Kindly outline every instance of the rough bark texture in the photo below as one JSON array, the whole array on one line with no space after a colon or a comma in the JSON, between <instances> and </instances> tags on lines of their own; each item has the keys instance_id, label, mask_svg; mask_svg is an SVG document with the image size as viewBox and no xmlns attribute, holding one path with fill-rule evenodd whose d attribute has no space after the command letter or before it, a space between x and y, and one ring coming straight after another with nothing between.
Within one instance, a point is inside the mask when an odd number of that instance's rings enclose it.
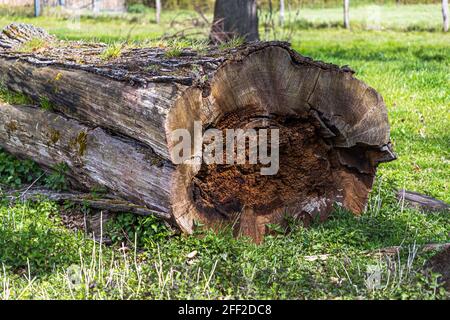
<instances>
[{"instance_id":1,"label":"rough bark texture","mask_svg":"<svg viewBox=\"0 0 450 320\"><path fill-rule=\"evenodd\" d=\"M60 163L66 163L69 168L68 175L79 182L83 186L89 189L100 185L112 190L133 202L142 204L159 216L169 219L169 201L170 176L174 169L170 163L158 160L150 148L145 147L130 139L111 135L101 128L88 127L75 120L39 108L23 106L0 105L0 145L7 151L23 158L30 158L45 166L52 167Z\"/></svg>"},{"instance_id":2,"label":"rough bark texture","mask_svg":"<svg viewBox=\"0 0 450 320\"><path fill-rule=\"evenodd\" d=\"M248 41L254 41L259 40L257 8L257 4L256 0L217 0L215 3L213 26L211 32L211 40L216 43L225 42L235 37L241 37Z\"/></svg>"},{"instance_id":3,"label":"rough bark texture","mask_svg":"<svg viewBox=\"0 0 450 320\"><path fill-rule=\"evenodd\" d=\"M31 158L47 167L64 161L70 168L70 175L87 188L100 183L118 196L156 212L162 217L170 219L184 232L192 232L195 220L214 228L232 224L236 233L250 236L256 241L261 241L269 223L284 223L286 216L307 221L317 217L325 220L335 202L358 214L363 213L378 163L395 159L390 145L387 112L382 98L376 91L354 77L350 69L311 60L291 50L288 44L279 42L255 43L226 51L211 47L204 55L187 48L177 57L169 56L164 48L124 48L120 57L106 62L99 57L105 45L49 40L48 45L33 52L21 52L21 38L13 36L4 42L17 44L0 51L0 72L3 84L38 100L43 97L53 104L51 111L30 107L0 106L0 146L17 155ZM274 176L263 176L259 174L260 165L224 165L187 162L180 165L174 165L172 133L176 128L194 131L194 121L202 121L203 129L280 128L280 170ZM5 34L18 34L22 26L12 25Z\"/></svg>"}]
</instances>

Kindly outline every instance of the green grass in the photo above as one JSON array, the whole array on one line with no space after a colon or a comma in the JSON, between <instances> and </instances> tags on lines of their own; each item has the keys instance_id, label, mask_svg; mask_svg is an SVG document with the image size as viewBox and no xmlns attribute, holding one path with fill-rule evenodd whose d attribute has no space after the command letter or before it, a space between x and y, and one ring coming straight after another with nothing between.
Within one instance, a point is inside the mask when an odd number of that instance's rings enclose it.
<instances>
[{"instance_id":1,"label":"green grass","mask_svg":"<svg viewBox=\"0 0 450 320\"><path fill-rule=\"evenodd\" d=\"M57 208L53 203L20 204L0 209L1 228L0 239L0 251L3 266L0 275L4 289L0 297L6 299L26 298L41 299L137 299L218 298L327 299L420 298L427 299L446 298L446 293L436 284L436 275L422 272L422 266L430 254L415 253L414 244L447 241L450 222L447 216L441 214L425 215L399 207L397 203L386 200L380 210L359 218L338 209L330 221L307 229L297 225L289 235L269 236L260 247L244 239L235 239L226 231L219 235L206 231L189 237L171 236L157 221L139 222L137 228L130 230L130 220L125 216L113 224L114 228L105 228L105 233L127 231L123 244L109 247L87 240L81 232L73 233L62 227ZM368 250L402 243L405 249L400 255L387 259L362 254ZM367 279L374 270L380 274L380 286L372 289L367 283ZM133 241L138 238L145 241L136 249ZM328 254L325 260L311 258L324 253Z\"/></svg>"},{"instance_id":2,"label":"green grass","mask_svg":"<svg viewBox=\"0 0 450 320\"><path fill-rule=\"evenodd\" d=\"M38 38L34 38L30 40L23 43L18 49L19 52L26 53L30 53L38 51L45 48L48 44L46 40Z\"/></svg>"},{"instance_id":3,"label":"green grass","mask_svg":"<svg viewBox=\"0 0 450 320\"><path fill-rule=\"evenodd\" d=\"M123 47L124 45L121 43L112 43L107 46L101 54L101 58L106 61L109 60L117 58L121 56Z\"/></svg>"},{"instance_id":4,"label":"green grass","mask_svg":"<svg viewBox=\"0 0 450 320\"><path fill-rule=\"evenodd\" d=\"M217 298L366 299L390 298L397 299L441 299L449 297L436 283L436 276L423 271L423 265L431 253L415 252L414 246L429 243L450 242L450 215L441 213L426 214L402 207L395 199L393 190L400 187L426 193L450 203L450 90L450 36L440 32L410 31L408 26L421 24L414 17L387 31L365 30L359 27L349 31L339 28L317 29L301 28L296 31L292 46L304 55L341 65L348 65L357 72L356 76L375 88L384 98L388 108L392 140L399 160L380 166L375 189L372 193L367 212L360 218L338 209L327 223L314 225L307 229L294 224L289 235L269 236L259 247L244 239L235 239L226 231L219 235L200 230L195 236L173 235L159 222L151 218L137 218L123 213L104 228L115 243L112 247L100 246L79 233L64 228L59 217L60 207L45 201L35 204L0 204L0 297L4 299L43 298L62 299L66 298L89 299ZM93 40L101 39L107 42L149 40L163 34L173 13L167 13L161 26L152 25L148 16L139 16L142 22L134 27L133 14L125 20L81 18L83 29L75 30L62 18L0 18L0 25L13 20L37 23L63 38ZM0 186L27 186L40 175L32 163L17 160L0 151ZM399 245L404 247L399 257L383 258L366 254L370 250ZM1 89L0 101L24 104L27 98ZM373 289L367 282L374 269L381 275L381 286ZM51 182L58 185L64 180L58 175ZM310 256L327 254L325 261ZM312 11L310 17L319 16L323 11ZM194 251L198 251L193 259L186 256ZM170 51L174 46L162 42ZM415 7L417 15L422 7ZM120 250L122 242L126 249ZM419 30L436 29L425 27Z\"/></svg>"},{"instance_id":5,"label":"green grass","mask_svg":"<svg viewBox=\"0 0 450 320\"><path fill-rule=\"evenodd\" d=\"M416 5L408 5L396 6L391 4L389 5L370 5L350 7L350 21L352 29L380 30L385 29L401 31L438 31L442 30L442 19L441 6L438 4ZM299 16L300 20L297 23L299 27L316 27L323 28L337 26L342 26L343 15L341 6L336 8L324 8L319 10L308 8L301 9Z\"/></svg>"}]
</instances>

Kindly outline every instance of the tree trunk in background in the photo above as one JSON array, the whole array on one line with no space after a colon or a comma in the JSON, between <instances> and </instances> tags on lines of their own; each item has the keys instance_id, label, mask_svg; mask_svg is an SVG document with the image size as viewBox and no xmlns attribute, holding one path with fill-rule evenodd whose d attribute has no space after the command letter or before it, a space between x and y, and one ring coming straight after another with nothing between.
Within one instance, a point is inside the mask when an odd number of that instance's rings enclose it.
<instances>
[{"instance_id":1,"label":"tree trunk in background","mask_svg":"<svg viewBox=\"0 0 450 320\"><path fill-rule=\"evenodd\" d=\"M165 48L124 48L119 57L105 61L101 56L107 44L57 41L41 29L22 24L11 24L0 36L0 72L3 84L11 90L22 93L38 101L45 97L52 108L0 105L0 147L20 157L32 159L45 167L52 167L63 162L68 166L67 175L87 189L100 185L116 196L141 206L170 221L184 232L192 233L196 221L215 229L232 225L236 235L248 235L258 243L268 231L268 224L287 226L287 219L309 221L326 219L336 203L359 215L364 211L378 164L395 159L390 144L387 110L381 96L373 89L354 77L351 69L316 61L299 55L284 42L257 42L226 50L210 47L200 52L185 47L178 56L167 57ZM181 128L194 139L187 146L187 159L202 159L202 154L197 157L196 146L204 143L202 132L212 128L224 134L230 129L279 129L279 140L274 143L279 153L274 160L280 168L274 175L262 175L260 170L269 166L261 164L236 163L235 150L223 152L233 160L225 164L186 160L181 163L177 161L179 140L172 135ZM48 44L42 50L27 54L17 50L24 42L37 37L44 39Z\"/></svg>"},{"instance_id":2,"label":"tree trunk in background","mask_svg":"<svg viewBox=\"0 0 450 320\"><path fill-rule=\"evenodd\" d=\"M161 0L154 0L156 1L155 5L156 9L156 23L158 24L160 23L161 9Z\"/></svg>"},{"instance_id":3,"label":"tree trunk in background","mask_svg":"<svg viewBox=\"0 0 450 320\"><path fill-rule=\"evenodd\" d=\"M444 32L448 32L449 26L449 13L448 4L448 0L442 0L442 5L443 23L443 30Z\"/></svg>"},{"instance_id":4,"label":"tree trunk in background","mask_svg":"<svg viewBox=\"0 0 450 320\"><path fill-rule=\"evenodd\" d=\"M279 16L280 21L280 25L283 26L284 26L285 18L285 5L284 0L280 0L280 18Z\"/></svg>"},{"instance_id":5,"label":"tree trunk in background","mask_svg":"<svg viewBox=\"0 0 450 320\"><path fill-rule=\"evenodd\" d=\"M254 41L259 40L257 9L257 4L256 0L217 0L215 4L214 17L210 38L215 43L222 43L236 37L241 37L248 41Z\"/></svg>"},{"instance_id":6,"label":"tree trunk in background","mask_svg":"<svg viewBox=\"0 0 450 320\"><path fill-rule=\"evenodd\" d=\"M349 29L350 27L349 7L349 1L351 0L344 0L344 28Z\"/></svg>"}]
</instances>

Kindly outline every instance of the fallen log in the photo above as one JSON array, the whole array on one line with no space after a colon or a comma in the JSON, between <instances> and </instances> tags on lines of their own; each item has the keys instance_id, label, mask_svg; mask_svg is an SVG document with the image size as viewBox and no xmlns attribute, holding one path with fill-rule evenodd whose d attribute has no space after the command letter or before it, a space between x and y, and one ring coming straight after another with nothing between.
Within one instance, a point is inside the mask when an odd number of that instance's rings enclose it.
<instances>
[{"instance_id":1,"label":"fallen log","mask_svg":"<svg viewBox=\"0 0 450 320\"><path fill-rule=\"evenodd\" d=\"M39 48L31 50L23 43L32 27L14 24L7 27L0 38L0 70L3 84L10 89L51 103L51 110L19 106L0 106L0 146L15 155L31 158L47 168L64 161L69 167L69 175L87 188L100 184L122 198L147 207L170 219L184 232L192 233L195 220L214 228L232 224L237 234L249 235L258 243L267 231L266 224L284 224L286 216L297 219L326 218L336 202L358 215L364 210L378 164L395 159L390 143L387 113L382 97L373 89L354 77L352 70L302 57L283 42L257 42L226 50L212 47L203 50L163 48L122 48L115 58L105 59L106 45L58 41L45 35ZM213 159L226 161L207 162L204 155L211 138L201 135L213 128L225 135L231 129L253 130L259 134L257 142L264 140L261 131L271 131L265 137L266 149L271 148L269 162L263 162L260 148L257 163L250 163L252 147L249 137L239 162L237 138L232 137L232 147ZM180 137L173 138L180 130L194 137L180 153ZM261 174L270 166L279 166L274 174ZM215 146L228 146L228 142L217 140ZM34 38L46 33L40 30L32 33Z\"/></svg>"}]
</instances>

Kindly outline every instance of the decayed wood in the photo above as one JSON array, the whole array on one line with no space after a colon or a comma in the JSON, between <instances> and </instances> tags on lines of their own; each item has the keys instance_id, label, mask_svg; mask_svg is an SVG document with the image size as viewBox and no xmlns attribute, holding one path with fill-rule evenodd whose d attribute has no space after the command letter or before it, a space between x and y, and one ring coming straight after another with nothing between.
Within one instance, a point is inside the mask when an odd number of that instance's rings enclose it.
<instances>
[{"instance_id":1,"label":"decayed wood","mask_svg":"<svg viewBox=\"0 0 450 320\"><path fill-rule=\"evenodd\" d=\"M397 197L400 202L404 203L408 206L416 209L420 209L424 211L429 211L433 212L440 211L450 211L450 206L444 202L426 195L415 192L404 190L402 189L397 192Z\"/></svg>"},{"instance_id":2,"label":"decayed wood","mask_svg":"<svg viewBox=\"0 0 450 320\"><path fill-rule=\"evenodd\" d=\"M71 169L71 176L87 187L97 184L104 185L117 195L139 205L144 205L166 217L170 216L181 230L192 233L195 219L211 227L233 223L237 234L249 235L259 242L266 231L266 223L283 223L286 215L299 219L326 218L335 202L358 214L364 210L378 163L396 159L390 145L387 113L382 97L373 89L354 77L351 69L315 61L297 54L286 43L276 42L253 43L225 51L212 47L201 53L189 48L174 57L169 48L124 48L120 57L107 61L99 57L106 45L48 40L48 45L30 53L22 52L20 37L13 36L17 45L0 50L0 71L3 84L12 90L24 93L38 100L44 97L52 103L53 111L46 111L28 107L0 106L0 145L13 154L31 158L45 166L66 162ZM170 138L173 130L183 128L192 133L194 121L202 121L203 129L280 128L280 171L274 176L259 175L260 165L220 165L191 162L175 165L172 153L174 142ZM20 30L21 25L11 25L6 30ZM6 35L21 33L8 31Z\"/></svg>"},{"instance_id":3,"label":"decayed wood","mask_svg":"<svg viewBox=\"0 0 450 320\"><path fill-rule=\"evenodd\" d=\"M85 205L91 208L101 210L106 210L110 212L119 212L117 213L126 212L144 216L155 215L155 212L150 210L144 206L139 206L109 194L103 194L96 196L90 193L85 193L71 190L62 192L51 190L44 188L32 188L25 191L9 191L2 196L10 202L23 201L40 201L41 199L45 199L56 202L61 203L68 201L76 204ZM159 216L167 219L166 215Z\"/></svg>"}]
</instances>

